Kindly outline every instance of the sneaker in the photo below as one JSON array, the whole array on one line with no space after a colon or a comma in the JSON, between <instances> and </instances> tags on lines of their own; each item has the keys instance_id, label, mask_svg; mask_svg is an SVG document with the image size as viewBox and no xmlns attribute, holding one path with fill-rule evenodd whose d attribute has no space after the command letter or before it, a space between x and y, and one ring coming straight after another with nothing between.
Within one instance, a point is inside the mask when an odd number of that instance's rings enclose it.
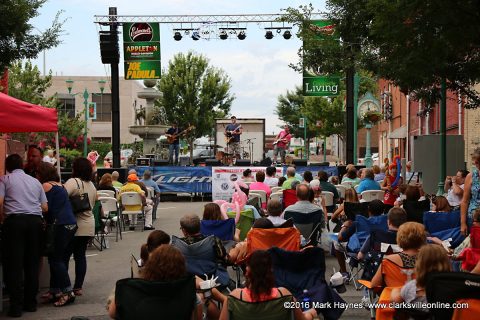
<instances>
[{"instance_id":1,"label":"sneaker","mask_svg":"<svg viewBox=\"0 0 480 320\"><path fill-rule=\"evenodd\" d=\"M151 226L145 226L144 229L145 231L154 230L155 230L155 227Z\"/></svg>"}]
</instances>

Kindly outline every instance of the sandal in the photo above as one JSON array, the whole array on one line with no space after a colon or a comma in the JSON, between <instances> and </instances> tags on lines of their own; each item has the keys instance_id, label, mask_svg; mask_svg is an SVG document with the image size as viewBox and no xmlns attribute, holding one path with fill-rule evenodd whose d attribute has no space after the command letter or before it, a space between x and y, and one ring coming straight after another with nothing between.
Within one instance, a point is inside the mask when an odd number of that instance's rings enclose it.
<instances>
[{"instance_id":1,"label":"sandal","mask_svg":"<svg viewBox=\"0 0 480 320\"><path fill-rule=\"evenodd\" d=\"M75 288L77 289L73 289L73 292L75 296L81 296L83 295L82 288Z\"/></svg>"},{"instance_id":2,"label":"sandal","mask_svg":"<svg viewBox=\"0 0 480 320\"><path fill-rule=\"evenodd\" d=\"M50 292L46 292L40 296L40 299L42 304L46 304L53 303L57 301L59 297L56 295Z\"/></svg>"},{"instance_id":3,"label":"sandal","mask_svg":"<svg viewBox=\"0 0 480 320\"><path fill-rule=\"evenodd\" d=\"M62 294L59 298L53 305L56 307L60 307L73 303L75 300L75 295L72 291L67 293Z\"/></svg>"}]
</instances>

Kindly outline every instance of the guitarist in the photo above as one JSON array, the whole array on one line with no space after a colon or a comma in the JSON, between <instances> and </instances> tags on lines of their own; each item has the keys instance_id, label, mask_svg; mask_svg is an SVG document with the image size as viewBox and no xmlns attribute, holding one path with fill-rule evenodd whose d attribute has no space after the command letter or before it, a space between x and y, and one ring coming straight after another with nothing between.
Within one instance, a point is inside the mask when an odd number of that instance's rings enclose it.
<instances>
[{"instance_id":1,"label":"guitarist","mask_svg":"<svg viewBox=\"0 0 480 320\"><path fill-rule=\"evenodd\" d=\"M172 165L178 165L179 145L179 134L182 130L178 128L177 123L173 122L171 127L167 130L165 135L170 139L174 138L174 140L170 142L169 149L169 164ZM175 154L175 162L173 162L173 158Z\"/></svg>"},{"instance_id":2,"label":"guitarist","mask_svg":"<svg viewBox=\"0 0 480 320\"><path fill-rule=\"evenodd\" d=\"M274 144L274 160L273 158L274 163L276 163L278 154L280 154L281 159L281 163L284 164L286 163L285 156L286 156L286 152L288 148L292 137L289 131L289 126L285 125L283 130L276 136Z\"/></svg>"},{"instance_id":3,"label":"guitarist","mask_svg":"<svg viewBox=\"0 0 480 320\"><path fill-rule=\"evenodd\" d=\"M240 159L241 158L240 141L240 135L242 134L243 130L240 124L239 124L235 121L237 120L235 116L231 116L231 123L226 126L225 129L225 134L227 141L227 145L229 149L229 153L230 152L234 154L236 159Z\"/></svg>"}]
</instances>

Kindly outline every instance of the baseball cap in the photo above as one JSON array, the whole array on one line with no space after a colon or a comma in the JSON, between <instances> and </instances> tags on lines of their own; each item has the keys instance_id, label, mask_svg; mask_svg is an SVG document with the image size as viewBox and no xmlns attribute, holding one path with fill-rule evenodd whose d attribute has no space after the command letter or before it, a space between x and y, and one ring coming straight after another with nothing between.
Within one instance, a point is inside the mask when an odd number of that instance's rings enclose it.
<instances>
[{"instance_id":1,"label":"baseball cap","mask_svg":"<svg viewBox=\"0 0 480 320\"><path fill-rule=\"evenodd\" d=\"M135 174L129 174L127 178L128 181L137 181L139 180L137 175Z\"/></svg>"}]
</instances>

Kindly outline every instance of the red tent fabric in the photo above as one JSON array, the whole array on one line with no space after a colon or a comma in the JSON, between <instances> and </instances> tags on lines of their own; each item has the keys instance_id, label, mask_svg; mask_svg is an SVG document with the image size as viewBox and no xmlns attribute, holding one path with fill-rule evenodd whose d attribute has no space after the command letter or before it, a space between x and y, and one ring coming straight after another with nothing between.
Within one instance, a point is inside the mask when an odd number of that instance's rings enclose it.
<instances>
[{"instance_id":1,"label":"red tent fabric","mask_svg":"<svg viewBox=\"0 0 480 320\"><path fill-rule=\"evenodd\" d=\"M0 93L0 133L23 132L58 132L58 123L57 110L52 108L48 108L22 101L2 93Z\"/></svg>"}]
</instances>

